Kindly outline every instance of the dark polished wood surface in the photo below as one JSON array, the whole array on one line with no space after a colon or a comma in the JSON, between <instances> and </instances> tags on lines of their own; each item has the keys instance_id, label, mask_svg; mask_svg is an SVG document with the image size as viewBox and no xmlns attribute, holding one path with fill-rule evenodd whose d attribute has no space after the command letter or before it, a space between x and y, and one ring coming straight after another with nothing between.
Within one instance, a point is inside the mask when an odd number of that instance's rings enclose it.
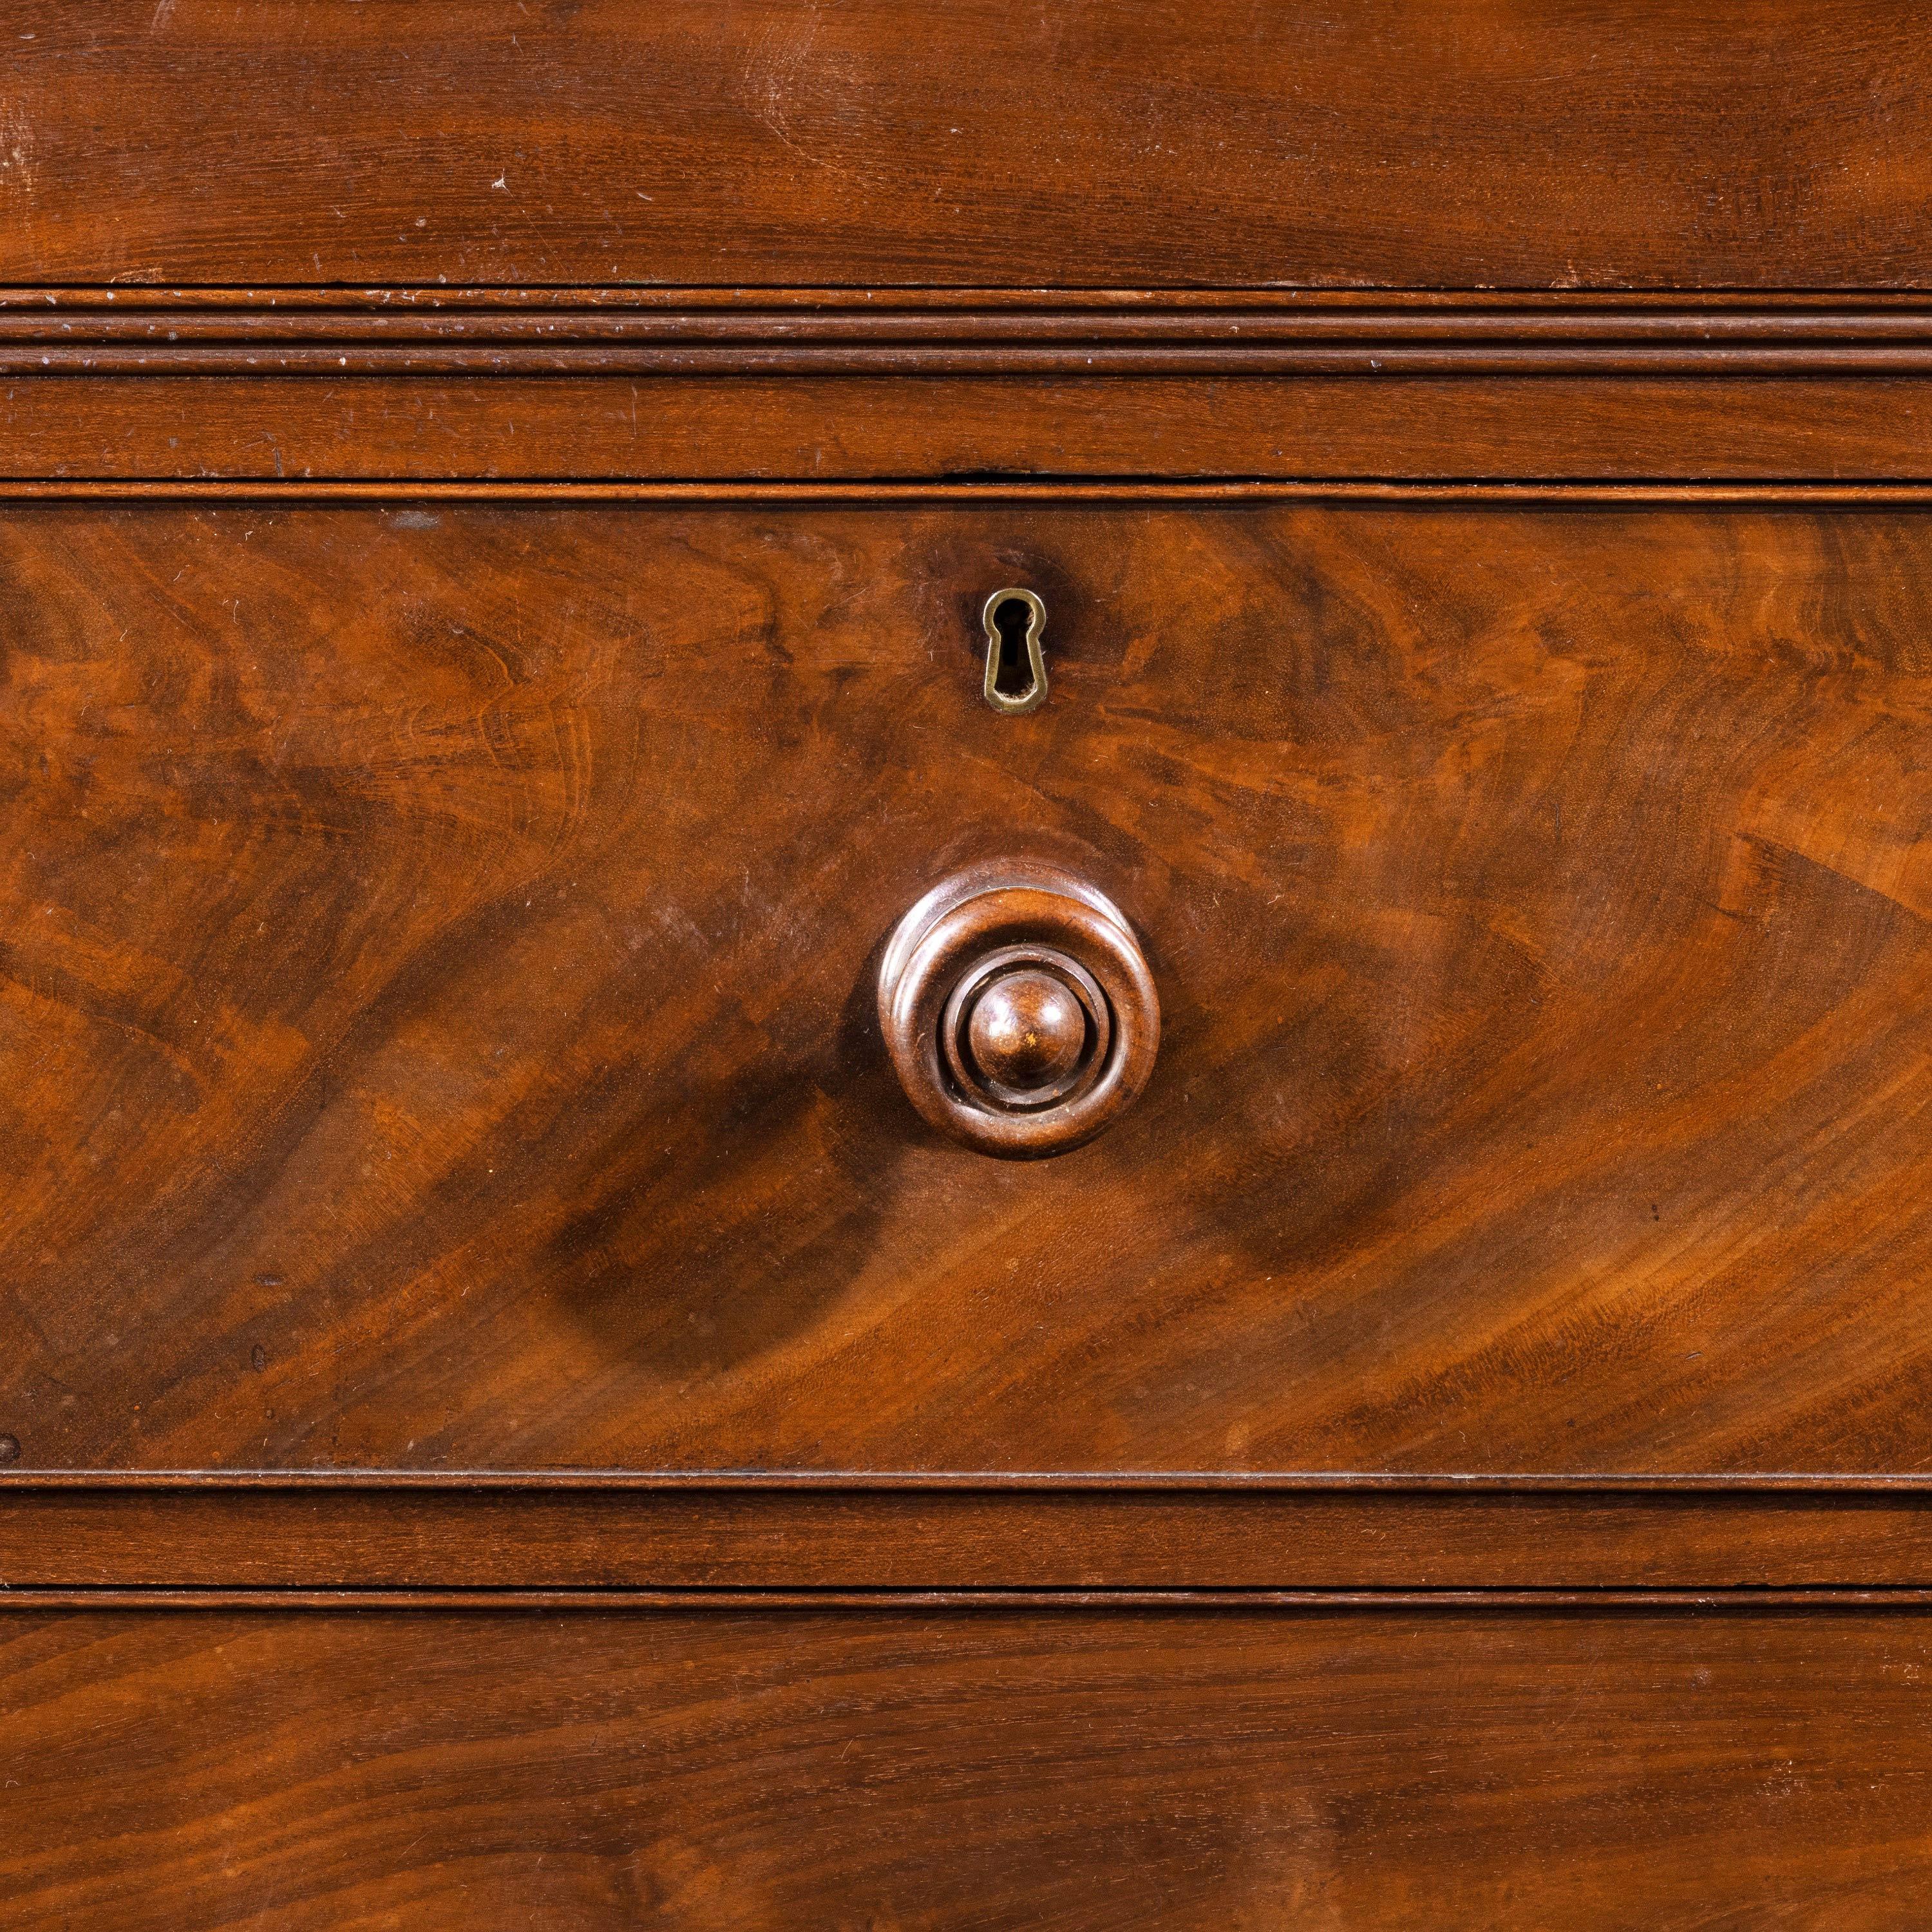
<instances>
[{"instance_id":1,"label":"dark polished wood surface","mask_svg":"<svg viewBox=\"0 0 1932 1932\"><path fill-rule=\"evenodd\" d=\"M21 1467L532 1466L1875 1472L1926 1468L1927 1066L1917 1045L1926 975L1926 521L1918 514L1026 506L860 509L18 506L0 527L8 620L12 805L0 1123L14 1191L0 1417ZM1061 862L1119 902L1153 963L1166 1035L1148 1092L1099 1142L1038 1166L990 1161L926 1130L898 1089L872 1012L877 950L908 905L960 865L1030 854ZM1015 582L1046 598L1052 699L1019 718L982 704L980 601Z\"/></svg>"},{"instance_id":2,"label":"dark polished wood surface","mask_svg":"<svg viewBox=\"0 0 1932 1932\"><path fill-rule=\"evenodd\" d=\"M28 1928L1918 1928L1932 1920L1926 1682L1932 1564L1928 824L1932 26L1882 0L1292 3L701 0L125 0L0 4L0 1925ZM1162 1034L1150 1084L1091 1144L1034 1162L986 1159L921 1123L880 1037L886 936L950 873L1026 862L1114 901L1150 970ZM901 1066L1022 1110L1106 1066L1114 1031L1064 921L1001 1006L910 1004ZM1048 701L1010 718L983 703L986 598L1018 586L1045 599Z\"/></svg>"},{"instance_id":3,"label":"dark polished wood surface","mask_svg":"<svg viewBox=\"0 0 1932 1932\"><path fill-rule=\"evenodd\" d=\"M0 1839L0 1923L100 1932L239 1926L294 1932L531 1924L574 1932L645 1923L681 1932L757 1927L1030 1928L1570 1927L1681 1932L1724 1924L1916 1932L1932 1882L1932 1628L1924 1611L1701 1615L1682 1611L1060 1611L412 1613L370 1608L350 1613L18 1613L0 1622L8 1813L32 1823Z\"/></svg>"}]
</instances>

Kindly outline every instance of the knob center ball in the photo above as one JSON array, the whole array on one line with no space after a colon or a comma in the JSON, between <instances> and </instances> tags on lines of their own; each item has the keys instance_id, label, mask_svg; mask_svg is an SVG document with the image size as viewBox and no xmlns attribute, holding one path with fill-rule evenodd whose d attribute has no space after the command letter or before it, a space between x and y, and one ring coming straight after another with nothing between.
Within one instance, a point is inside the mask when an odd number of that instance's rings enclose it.
<instances>
[{"instance_id":1,"label":"knob center ball","mask_svg":"<svg viewBox=\"0 0 1932 1932\"><path fill-rule=\"evenodd\" d=\"M967 1021L966 1043L973 1062L988 1079L1014 1091L1030 1093L1050 1087L1075 1072L1088 1046L1088 1022L1082 1004L1069 987L1049 972L1029 968L1002 974L980 994Z\"/></svg>"}]
</instances>

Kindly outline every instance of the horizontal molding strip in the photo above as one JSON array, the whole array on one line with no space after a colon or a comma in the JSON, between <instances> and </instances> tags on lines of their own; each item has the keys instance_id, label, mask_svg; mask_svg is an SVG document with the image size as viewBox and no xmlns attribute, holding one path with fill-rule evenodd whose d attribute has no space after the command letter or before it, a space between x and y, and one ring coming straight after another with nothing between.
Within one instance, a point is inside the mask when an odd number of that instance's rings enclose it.
<instances>
[{"instance_id":1,"label":"horizontal molding strip","mask_svg":"<svg viewBox=\"0 0 1932 1932\"><path fill-rule=\"evenodd\" d=\"M1131 288L1079 286L842 285L451 284L212 284L0 283L0 310L110 314L146 311L230 311L255 314L472 312L538 314L593 310L640 312L898 314L1214 312L1296 314L1646 316L1932 315L1932 290L1868 288L1593 290L1341 287L1316 288L1262 284Z\"/></svg>"},{"instance_id":2,"label":"horizontal molding strip","mask_svg":"<svg viewBox=\"0 0 1932 1932\"><path fill-rule=\"evenodd\" d=\"M735 505L750 502L885 508L920 504L1197 504L1204 506L1295 502L1420 506L1606 508L1656 506L1893 509L1932 507L1932 482L1506 482L1224 479L1168 482L1068 478L1060 479L918 482L483 480L396 478L0 478L0 502L60 502L373 504L417 502Z\"/></svg>"},{"instance_id":3,"label":"horizontal molding strip","mask_svg":"<svg viewBox=\"0 0 1932 1932\"><path fill-rule=\"evenodd\" d=\"M1020 1590L1132 1590L1932 1589L1932 1486L1922 1478L1620 1479L1321 1478L860 1478L505 1476L226 1477L160 1472L108 1478L28 1473L0 1480L0 1588Z\"/></svg>"},{"instance_id":4,"label":"horizontal molding strip","mask_svg":"<svg viewBox=\"0 0 1932 1932\"><path fill-rule=\"evenodd\" d=\"M1077 375L876 371L616 374L591 370L286 374L257 366L228 376L47 369L0 377L0 472L19 481L346 482L879 485L898 482L1199 481L1562 484L1912 482L1932 475L1932 362L1924 373L1756 374L1747 382L1689 374L1461 373L1388 380L1289 373Z\"/></svg>"},{"instance_id":5,"label":"horizontal molding strip","mask_svg":"<svg viewBox=\"0 0 1932 1932\"><path fill-rule=\"evenodd\" d=\"M0 375L203 376L1694 376L1910 375L1932 372L1932 302L1854 297L1547 299L1418 294L1344 300L1294 292L570 290L42 290L0 289Z\"/></svg>"},{"instance_id":6,"label":"horizontal molding strip","mask_svg":"<svg viewBox=\"0 0 1932 1932\"><path fill-rule=\"evenodd\" d=\"M676 346L292 345L286 347L183 343L164 347L22 343L0 338L0 376L108 376L166 377L513 376L974 376L1431 377L1640 376L1921 376L1932 370L1932 344L1714 347L1450 344L1426 347L1382 342L1322 346L1226 344L1146 346L1084 342L1057 347L1022 343L995 346L878 342L848 348L809 344Z\"/></svg>"},{"instance_id":7,"label":"horizontal molding strip","mask_svg":"<svg viewBox=\"0 0 1932 1932\"><path fill-rule=\"evenodd\" d=\"M1932 1498L1932 1472L1536 1472L956 1471L482 1469L417 1471L398 1468L85 1470L28 1468L0 1471L0 1496L23 1490L393 1491L709 1492L1193 1495L1199 1494L1588 1495L1916 1494Z\"/></svg>"},{"instance_id":8,"label":"horizontal molding strip","mask_svg":"<svg viewBox=\"0 0 1932 1932\"><path fill-rule=\"evenodd\" d=\"M1590 1614L1932 1610L1932 1590L1527 1591L872 1591L242 1590L0 1589L0 1612L169 1610L476 1612L730 1613L888 1612L1001 1612L1264 1611L1311 1613L1414 1612Z\"/></svg>"}]
</instances>

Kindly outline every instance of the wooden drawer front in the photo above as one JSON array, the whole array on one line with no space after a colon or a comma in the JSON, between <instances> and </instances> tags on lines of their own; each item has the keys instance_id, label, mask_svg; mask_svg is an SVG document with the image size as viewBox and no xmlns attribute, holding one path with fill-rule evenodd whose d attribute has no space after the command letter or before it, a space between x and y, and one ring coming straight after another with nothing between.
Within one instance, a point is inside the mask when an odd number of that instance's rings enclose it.
<instances>
[{"instance_id":1,"label":"wooden drawer front","mask_svg":"<svg viewBox=\"0 0 1932 1932\"><path fill-rule=\"evenodd\" d=\"M236 1925L293 1932L539 1924L554 1932L851 1926L926 1928L1387 1927L1668 1928L1766 1923L1831 1932L1922 1927L1932 1901L1932 1642L1924 1615L1136 1612L415 1613L16 1613L0 1619L0 1694L10 1815L32 1824L0 1837L0 1919L86 1932Z\"/></svg>"},{"instance_id":2,"label":"wooden drawer front","mask_svg":"<svg viewBox=\"0 0 1932 1932\"><path fill-rule=\"evenodd\" d=\"M0 168L0 282L140 284L639 284L1023 287L1214 284L1494 289L1926 286L1929 28L1887 0L1819 0L1796 20L1786 0L1748 0L1700 16L1670 0L1528 8L1507 0L1363 0L1326 10L1262 0L1196 0L1184 9L1115 1L1046 10L880 0L829 8L790 0L592 0L506 11L493 0L383 0L302 10L178 0L106 0L66 9L7 4L10 102Z\"/></svg>"},{"instance_id":3,"label":"wooden drawer front","mask_svg":"<svg viewBox=\"0 0 1932 1932\"><path fill-rule=\"evenodd\" d=\"M931 507L40 506L0 518L9 826L0 865L0 1168L12 1180L0 1294L0 1430L17 1468L224 1466L1730 1471L1924 1469L1932 1241L1928 722L1932 526L1913 512L980 504ZM883 939L912 901L956 867L1018 854L1054 860L1114 897L1146 946L1166 1025L1150 1088L1107 1134L1055 1161L994 1160L946 1142L913 1114L880 1049L872 987ZM1021 718L981 702L980 602L1007 584L1044 598L1051 700Z\"/></svg>"}]
</instances>

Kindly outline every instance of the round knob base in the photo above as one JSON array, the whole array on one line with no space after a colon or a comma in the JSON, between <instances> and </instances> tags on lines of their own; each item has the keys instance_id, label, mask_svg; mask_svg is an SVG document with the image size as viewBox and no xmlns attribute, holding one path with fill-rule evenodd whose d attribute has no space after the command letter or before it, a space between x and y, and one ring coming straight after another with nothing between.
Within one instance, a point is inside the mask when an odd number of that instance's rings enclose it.
<instances>
[{"instance_id":1,"label":"round knob base","mask_svg":"<svg viewBox=\"0 0 1932 1932\"><path fill-rule=\"evenodd\" d=\"M1114 1119L1145 1084L1159 1042L1159 1004L1142 952L1124 917L1103 894L1055 867L1014 865L980 866L950 879L910 909L895 932L881 966L879 994L882 1031L908 1096L925 1117L957 1138L988 1153L1020 1157L1057 1154L1083 1143Z\"/></svg>"}]
</instances>

